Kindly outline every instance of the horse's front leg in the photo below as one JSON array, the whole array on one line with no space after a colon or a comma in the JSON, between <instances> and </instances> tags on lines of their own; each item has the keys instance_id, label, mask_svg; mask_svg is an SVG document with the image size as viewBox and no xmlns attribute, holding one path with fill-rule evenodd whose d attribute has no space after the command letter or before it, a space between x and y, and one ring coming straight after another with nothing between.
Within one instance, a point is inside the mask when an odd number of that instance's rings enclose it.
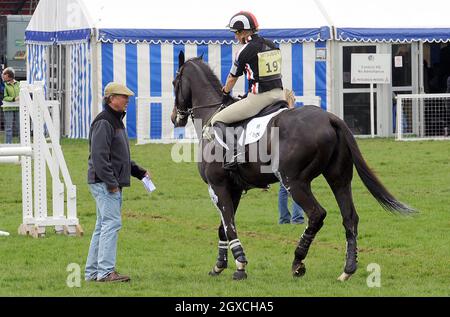
<instances>
[{"instance_id":1,"label":"horse's front leg","mask_svg":"<svg viewBox=\"0 0 450 317\"><path fill-rule=\"evenodd\" d=\"M212 271L208 274L212 276L217 276L221 274L228 266L228 243L226 235L224 230L224 226L222 222L218 230L219 240L217 261Z\"/></svg>"},{"instance_id":2,"label":"horse's front leg","mask_svg":"<svg viewBox=\"0 0 450 317\"><path fill-rule=\"evenodd\" d=\"M232 194L228 188L224 186L215 186L211 185L209 188L210 195L213 202L220 214L222 223L224 236L220 238L221 242L219 242L219 258L217 263L213 270L216 273L220 274L224 269L223 265L224 263L223 259L227 257L226 253L224 251L225 241L228 241L228 246L232 252L236 265L237 270L233 275L233 279L238 280L242 280L248 278L245 269L248 262L245 255L244 250L238 236L234 220L235 210ZM219 267L220 264L223 267Z\"/></svg>"}]
</instances>

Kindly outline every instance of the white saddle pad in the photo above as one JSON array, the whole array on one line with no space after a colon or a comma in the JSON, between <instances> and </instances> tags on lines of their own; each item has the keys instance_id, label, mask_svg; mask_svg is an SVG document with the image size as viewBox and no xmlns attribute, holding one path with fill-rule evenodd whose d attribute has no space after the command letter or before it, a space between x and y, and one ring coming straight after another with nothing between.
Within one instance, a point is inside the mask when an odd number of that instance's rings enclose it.
<instances>
[{"instance_id":1,"label":"white saddle pad","mask_svg":"<svg viewBox=\"0 0 450 317\"><path fill-rule=\"evenodd\" d=\"M287 107L276 112L266 116L258 118L252 119L248 124L246 128L245 135L245 144L242 144L243 140L243 136L239 141L239 145L248 145L256 142L260 140L264 134L268 124L271 119L287 109Z\"/></svg>"},{"instance_id":2,"label":"white saddle pad","mask_svg":"<svg viewBox=\"0 0 450 317\"><path fill-rule=\"evenodd\" d=\"M282 112L289 109L285 108L266 116L252 119L247 125L246 128L245 133L242 133L242 135L238 141L239 145L242 146L248 145L256 142L260 140L264 134L268 124L271 119ZM219 144L228 151L228 147L219 136L216 131L214 131L215 137Z\"/></svg>"}]
</instances>

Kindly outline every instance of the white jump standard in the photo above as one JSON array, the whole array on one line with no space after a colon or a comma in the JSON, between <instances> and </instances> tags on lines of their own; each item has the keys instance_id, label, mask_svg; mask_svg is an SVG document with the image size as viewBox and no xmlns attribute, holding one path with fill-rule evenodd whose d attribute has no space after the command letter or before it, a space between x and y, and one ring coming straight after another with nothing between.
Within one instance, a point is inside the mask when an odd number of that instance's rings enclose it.
<instances>
[{"instance_id":1,"label":"white jump standard","mask_svg":"<svg viewBox=\"0 0 450 317\"><path fill-rule=\"evenodd\" d=\"M71 235L82 235L83 231L77 218L76 201L76 187L72 182L59 142L59 105L45 100L43 85L39 83L30 86L25 82L21 82L20 101L20 130L21 142L20 146L6 147L0 148L0 163L20 163L22 167L22 187L23 221L18 231L21 235L31 235L35 238L45 236L46 227L54 226L57 233ZM52 192L53 216L48 216L47 207L47 179L46 166L48 166L52 179ZM44 129L46 125L51 142L47 143ZM67 191L67 217L65 213L65 187ZM33 126L33 145L31 141L31 122ZM48 108L52 107L53 121ZM64 183L60 179L61 173Z\"/></svg>"}]
</instances>

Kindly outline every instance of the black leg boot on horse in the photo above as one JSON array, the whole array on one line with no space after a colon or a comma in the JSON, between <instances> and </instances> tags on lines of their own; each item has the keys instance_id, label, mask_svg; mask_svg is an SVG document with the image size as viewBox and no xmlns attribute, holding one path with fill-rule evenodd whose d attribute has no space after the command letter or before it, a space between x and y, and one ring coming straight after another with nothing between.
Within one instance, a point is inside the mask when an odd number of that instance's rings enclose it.
<instances>
[{"instance_id":1,"label":"black leg boot on horse","mask_svg":"<svg viewBox=\"0 0 450 317\"><path fill-rule=\"evenodd\" d=\"M228 269L228 241L219 241L219 252L216 264L212 270L209 274L211 276L219 276L227 267Z\"/></svg>"},{"instance_id":2,"label":"black leg boot on horse","mask_svg":"<svg viewBox=\"0 0 450 317\"><path fill-rule=\"evenodd\" d=\"M228 246L231 250L235 259L236 271L233 275L233 280L243 280L247 278L247 274L245 268L248 263L244 251L242 247L239 239L237 239L232 241L228 244L228 242L222 241L219 242L219 255L217 259L217 263L213 269L209 274L211 276L219 276L228 266Z\"/></svg>"},{"instance_id":3,"label":"black leg boot on horse","mask_svg":"<svg viewBox=\"0 0 450 317\"><path fill-rule=\"evenodd\" d=\"M210 273L208 274L211 276L219 276L227 267L228 269L228 245L229 245L224 229L223 224L221 224L218 230L219 237L218 254L217 261L214 267Z\"/></svg>"},{"instance_id":4,"label":"black leg boot on horse","mask_svg":"<svg viewBox=\"0 0 450 317\"><path fill-rule=\"evenodd\" d=\"M248 263L242 246L239 239L236 239L230 242L230 248L234 256L237 270L236 271L233 275L233 279L236 280L242 280L247 279L247 273L245 272L245 268Z\"/></svg>"},{"instance_id":5,"label":"black leg boot on horse","mask_svg":"<svg viewBox=\"0 0 450 317\"><path fill-rule=\"evenodd\" d=\"M295 251L295 257L292 266L292 272L294 277L301 277L306 274L306 269L305 265L303 261L306 257L310 247L314 239L316 234L313 232L318 232L318 229L313 230L309 228L307 228L301 237L297 247Z\"/></svg>"},{"instance_id":6,"label":"black leg boot on horse","mask_svg":"<svg viewBox=\"0 0 450 317\"><path fill-rule=\"evenodd\" d=\"M306 185L306 186L294 181L290 184L292 197L298 204L304 208L304 210L308 217L308 225L301 237L294 254L294 259L292 265L292 271L293 277L302 277L306 272L306 267L303 262L308 254L309 249L317 234L323 226L327 213L325 209L320 205L313 195L310 184ZM284 184L289 184L286 180ZM301 183L307 183L306 181L302 181Z\"/></svg>"},{"instance_id":7,"label":"black leg boot on horse","mask_svg":"<svg viewBox=\"0 0 450 317\"><path fill-rule=\"evenodd\" d=\"M343 282L348 280L355 273L357 269L357 234L349 230L349 231L346 232L347 244L346 260L344 268L344 272L342 274L338 279L338 280Z\"/></svg>"}]
</instances>

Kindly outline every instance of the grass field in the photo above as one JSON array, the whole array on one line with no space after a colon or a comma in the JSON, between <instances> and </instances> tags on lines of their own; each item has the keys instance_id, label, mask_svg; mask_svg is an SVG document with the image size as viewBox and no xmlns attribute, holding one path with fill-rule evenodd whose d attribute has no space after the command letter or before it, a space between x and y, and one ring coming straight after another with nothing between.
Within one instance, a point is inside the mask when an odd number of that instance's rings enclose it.
<instances>
[{"instance_id":1,"label":"grass field","mask_svg":"<svg viewBox=\"0 0 450 317\"><path fill-rule=\"evenodd\" d=\"M278 225L277 197L278 184L273 185L270 191L252 190L243 198L237 217L237 227L249 261L248 280L240 282L231 281L234 264L218 278L211 278L207 274L214 264L217 253L217 231L219 217L209 198L206 185L201 181L194 163L174 164L170 156L171 145L132 146L132 157L141 165L152 171L157 191L149 196L138 180L133 180L131 188L124 191L123 226L119 238L117 270L132 276L132 283L112 285L82 282L80 288L70 288L65 284L69 273L65 270L70 263L78 263L83 271L95 219L95 205L86 185L87 155L87 142L63 140L63 149L74 182L78 187L78 214L86 235L81 238L58 236L49 229L46 237L39 240L18 236L17 229L21 222L21 177L20 166L0 165L0 230L12 232L10 237L0 238L0 296L256 296L260 297L299 296L450 296L450 142L436 142L400 143L386 139L358 140L365 158L389 190L400 200L418 209L420 213L413 217L396 216L385 212L368 192L356 175L353 182L355 204L360 216L359 237L359 270L346 284L335 280L342 272L345 253L345 235L339 210L330 190L322 176L315 181L313 188L318 199L328 212L325 224L313 244L306 260L307 272L305 278L293 280L290 269L296 244L305 225ZM381 288L369 288L366 283L369 273L366 268L371 262L381 266Z\"/></svg>"}]
</instances>

